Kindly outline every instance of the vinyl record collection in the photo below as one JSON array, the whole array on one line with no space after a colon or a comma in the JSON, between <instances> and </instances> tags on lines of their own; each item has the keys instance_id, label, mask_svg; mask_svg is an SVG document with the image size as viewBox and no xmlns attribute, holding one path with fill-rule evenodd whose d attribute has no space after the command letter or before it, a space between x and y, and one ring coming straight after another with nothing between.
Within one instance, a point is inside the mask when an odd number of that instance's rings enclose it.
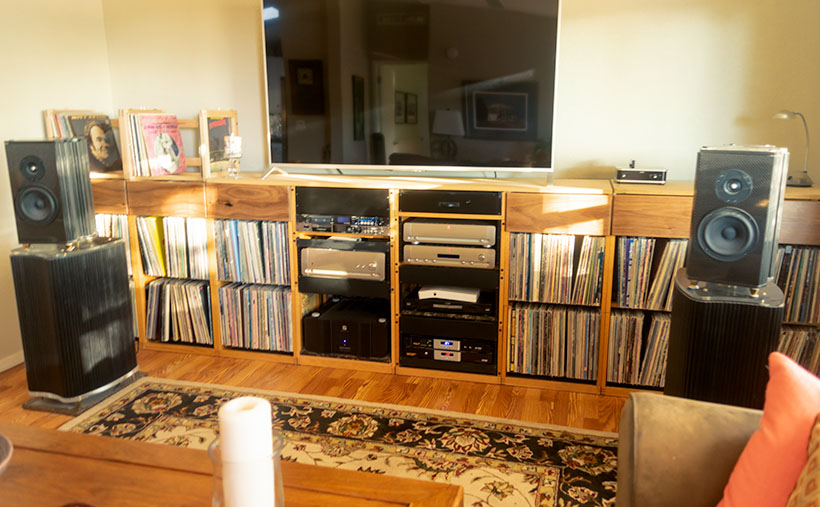
<instances>
[{"instance_id":1,"label":"vinyl record collection","mask_svg":"<svg viewBox=\"0 0 820 507\"><path fill-rule=\"evenodd\" d=\"M683 267L689 240L683 239L657 240L653 238L635 237L618 237L617 242L617 252L614 266L616 281L613 289L617 306L624 308L632 308L671 311L672 296L674 292L674 278L679 268ZM653 270L653 258L655 251L663 248L657 267Z\"/></svg>"},{"instance_id":2,"label":"vinyl record collection","mask_svg":"<svg viewBox=\"0 0 820 507\"><path fill-rule=\"evenodd\" d=\"M96 213L95 218L97 235L101 237L109 237L122 238L125 243L125 251L127 262L126 270L130 278L133 275L131 261L131 252L130 239L128 229L128 215ZM133 326L134 336L139 336L134 282L131 279L129 283L132 309L134 317L133 322Z\"/></svg>"},{"instance_id":3,"label":"vinyl record collection","mask_svg":"<svg viewBox=\"0 0 820 507\"><path fill-rule=\"evenodd\" d=\"M776 283L783 290L785 297L785 308L784 321L790 323L805 323L816 324L820 323L820 249L808 247L799 247L789 245L778 248L775 265Z\"/></svg>"},{"instance_id":4,"label":"vinyl record collection","mask_svg":"<svg viewBox=\"0 0 820 507\"><path fill-rule=\"evenodd\" d=\"M164 217L136 217L139 244L145 273L151 276L166 276L178 278L191 278L199 280L209 280L208 267L206 223L205 218Z\"/></svg>"},{"instance_id":5,"label":"vinyl record collection","mask_svg":"<svg viewBox=\"0 0 820 507\"><path fill-rule=\"evenodd\" d=\"M177 117L173 115L152 113L127 113L124 121L120 126L122 131L121 135L131 147L130 154L130 163L135 176L161 176L171 174L185 173L187 166Z\"/></svg>"},{"instance_id":6,"label":"vinyl record collection","mask_svg":"<svg viewBox=\"0 0 820 507\"><path fill-rule=\"evenodd\" d=\"M607 381L616 383L660 387L664 385L668 341L671 319L670 315L663 313L651 313L651 322L645 342L643 337L645 313L641 311L614 310L610 315L609 344L607 366Z\"/></svg>"},{"instance_id":7,"label":"vinyl record collection","mask_svg":"<svg viewBox=\"0 0 820 507\"><path fill-rule=\"evenodd\" d=\"M526 303L512 303L509 312L509 372L530 375L568 378L595 381L597 372L598 340L600 332L600 311L582 308Z\"/></svg>"},{"instance_id":8,"label":"vinyl record collection","mask_svg":"<svg viewBox=\"0 0 820 507\"><path fill-rule=\"evenodd\" d=\"M236 283L230 283L218 288L222 334L222 342L224 346L244 349L287 352L292 352L292 320L291 315L292 295L289 288L265 285L252 285Z\"/></svg>"},{"instance_id":9,"label":"vinyl record collection","mask_svg":"<svg viewBox=\"0 0 820 507\"><path fill-rule=\"evenodd\" d=\"M290 285L290 270L288 240L288 227L286 222L251 221L237 220L215 220L215 246L218 260L217 261L218 280L250 283L286 285Z\"/></svg>"},{"instance_id":10,"label":"vinyl record collection","mask_svg":"<svg viewBox=\"0 0 820 507\"><path fill-rule=\"evenodd\" d=\"M686 239L676 239L667 241L662 253L660 263L653 278L646 302L646 308L653 310L671 311L672 305L672 298L675 288L674 283L674 279L677 272L684 264L688 242Z\"/></svg>"},{"instance_id":11,"label":"vinyl record collection","mask_svg":"<svg viewBox=\"0 0 820 507\"><path fill-rule=\"evenodd\" d=\"M510 272L509 295L510 300L567 304L596 305L600 303L605 238L601 237L586 236L581 243L580 252L576 257L576 246L580 238L572 235L510 233ZM577 270L573 270L574 262L578 264Z\"/></svg>"},{"instance_id":12,"label":"vinyl record collection","mask_svg":"<svg viewBox=\"0 0 820 507\"><path fill-rule=\"evenodd\" d=\"M146 339L164 342L176 342L206 345L213 345L210 309L210 290L208 281L182 280L162 278L153 281L147 286L146 307Z\"/></svg>"},{"instance_id":13,"label":"vinyl record collection","mask_svg":"<svg viewBox=\"0 0 820 507\"><path fill-rule=\"evenodd\" d=\"M644 303L649 285L649 281L655 242L655 238L631 237L618 237L617 242L617 249L615 265L616 284L612 287L616 294L617 305L622 308L642 308Z\"/></svg>"},{"instance_id":14,"label":"vinyl record collection","mask_svg":"<svg viewBox=\"0 0 820 507\"><path fill-rule=\"evenodd\" d=\"M132 275L130 240L128 230L128 219L127 215L115 214L110 214L96 213L95 218L97 235L101 237L111 237L124 239L125 245L127 264L128 276Z\"/></svg>"},{"instance_id":15,"label":"vinyl record collection","mask_svg":"<svg viewBox=\"0 0 820 507\"><path fill-rule=\"evenodd\" d=\"M820 329L800 326L783 326L780 341L778 346L778 350L793 359L814 374L820 376L820 345L817 344L820 340Z\"/></svg>"}]
</instances>

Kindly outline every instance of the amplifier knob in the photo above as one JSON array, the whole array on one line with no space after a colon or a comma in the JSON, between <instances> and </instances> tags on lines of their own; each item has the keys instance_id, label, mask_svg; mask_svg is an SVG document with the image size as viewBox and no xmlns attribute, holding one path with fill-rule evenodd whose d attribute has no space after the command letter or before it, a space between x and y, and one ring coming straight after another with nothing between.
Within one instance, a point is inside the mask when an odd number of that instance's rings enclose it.
<instances>
[{"instance_id":1,"label":"amplifier knob","mask_svg":"<svg viewBox=\"0 0 820 507\"><path fill-rule=\"evenodd\" d=\"M476 257L481 261L484 261L486 257L485 254L480 254Z\"/></svg>"}]
</instances>

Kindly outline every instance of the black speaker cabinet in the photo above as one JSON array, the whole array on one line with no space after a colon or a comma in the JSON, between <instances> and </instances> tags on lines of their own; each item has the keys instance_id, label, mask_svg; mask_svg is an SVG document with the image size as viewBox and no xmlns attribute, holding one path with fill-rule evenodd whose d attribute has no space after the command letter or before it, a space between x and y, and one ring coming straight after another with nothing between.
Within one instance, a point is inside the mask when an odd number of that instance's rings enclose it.
<instances>
[{"instance_id":1,"label":"black speaker cabinet","mask_svg":"<svg viewBox=\"0 0 820 507\"><path fill-rule=\"evenodd\" d=\"M136 371L137 367L126 259L125 245L122 239L95 238L92 242L70 251L63 250L54 245L35 245L29 249L17 248L12 251L11 260L29 392L34 396L42 396L66 403L77 401L103 390Z\"/></svg>"},{"instance_id":2,"label":"black speaker cabinet","mask_svg":"<svg viewBox=\"0 0 820 507\"><path fill-rule=\"evenodd\" d=\"M728 146L719 148L704 148L699 152L695 182L695 195L686 265L688 276L695 280L751 287L763 287L771 275L778 242L778 233L788 166L788 152L785 148Z\"/></svg>"},{"instance_id":3,"label":"black speaker cabinet","mask_svg":"<svg viewBox=\"0 0 820 507\"><path fill-rule=\"evenodd\" d=\"M776 350L784 312L783 293L773 282L769 282L752 297L749 289L700 282L696 288L686 274L685 269L680 269L676 278L668 350L664 394L699 400L762 409L768 377L767 360L769 353Z\"/></svg>"},{"instance_id":4,"label":"black speaker cabinet","mask_svg":"<svg viewBox=\"0 0 820 507\"><path fill-rule=\"evenodd\" d=\"M5 145L19 242L23 244L38 243L68 243L94 233L94 211L89 172L87 143L84 139L48 141L7 141Z\"/></svg>"}]
</instances>

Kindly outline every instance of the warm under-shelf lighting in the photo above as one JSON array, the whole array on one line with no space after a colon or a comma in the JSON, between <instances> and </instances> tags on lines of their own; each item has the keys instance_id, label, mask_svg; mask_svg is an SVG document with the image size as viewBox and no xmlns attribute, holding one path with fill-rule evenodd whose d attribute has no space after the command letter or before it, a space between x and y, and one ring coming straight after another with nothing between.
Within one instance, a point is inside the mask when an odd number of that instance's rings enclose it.
<instances>
[{"instance_id":1,"label":"warm under-shelf lighting","mask_svg":"<svg viewBox=\"0 0 820 507\"><path fill-rule=\"evenodd\" d=\"M812 181L808 174L807 170L809 157L809 134L806 120L804 115L799 112L787 110L784 109L772 116L773 119L793 119L798 117L802 120L804 128L806 141L805 144L805 155L802 173L797 176L789 175L787 181L787 186L802 187L812 187Z\"/></svg>"}]
</instances>

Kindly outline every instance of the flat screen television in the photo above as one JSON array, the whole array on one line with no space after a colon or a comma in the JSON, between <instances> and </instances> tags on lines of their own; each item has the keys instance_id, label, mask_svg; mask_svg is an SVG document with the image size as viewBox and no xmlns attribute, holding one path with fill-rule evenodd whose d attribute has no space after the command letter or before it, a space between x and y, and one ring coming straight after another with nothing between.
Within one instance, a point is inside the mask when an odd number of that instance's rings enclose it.
<instances>
[{"instance_id":1,"label":"flat screen television","mask_svg":"<svg viewBox=\"0 0 820 507\"><path fill-rule=\"evenodd\" d=\"M263 11L271 162L282 167L333 167L338 173L348 168L444 167L487 171L491 168L538 168L541 173L552 167L555 81L559 16L559 0L263 0Z\"/></svg>"}]
</instances>

